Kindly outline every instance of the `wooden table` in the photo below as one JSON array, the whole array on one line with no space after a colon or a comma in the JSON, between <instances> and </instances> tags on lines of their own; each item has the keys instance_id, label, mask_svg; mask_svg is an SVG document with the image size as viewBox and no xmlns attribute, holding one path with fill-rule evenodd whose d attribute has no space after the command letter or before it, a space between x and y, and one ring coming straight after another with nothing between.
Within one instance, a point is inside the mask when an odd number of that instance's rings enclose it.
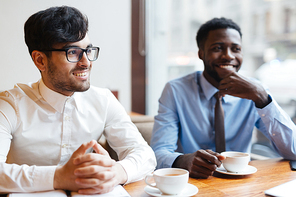
<instances>
[{"instance_id":1,"label":"wooden table","mask_svg":"<svg viewBox=\"0 0 296 197\"><path fill-rule=\"evenodd\" d=\"M217 173L207 179L196 179L190 178L189 183L194 185L198 187L199 191L195 196L198 197L207 197L212 196L216 197L225 196L242 196L246 197L249 196L254 197L261 196L265 196L264 191L271 188L294 179L296 179L296 171L291 171L289 164L289 161L280 159L270 159L266 160L255 160L250 162L250 165L255 166L258 170L255 174L240 176L234 176ZM144 188L146 185L143 179L137 182L129 184L124 187L132 197L149 197L149 195L145 193Z\"/></svg>"}]
</instances>

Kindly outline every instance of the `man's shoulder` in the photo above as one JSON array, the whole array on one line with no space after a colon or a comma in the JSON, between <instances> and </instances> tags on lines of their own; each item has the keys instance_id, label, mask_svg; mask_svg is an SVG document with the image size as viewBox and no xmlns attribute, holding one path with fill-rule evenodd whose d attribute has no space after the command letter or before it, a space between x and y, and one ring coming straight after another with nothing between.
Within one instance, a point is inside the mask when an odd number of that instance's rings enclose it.
<instances>
[{"instance_id":1,"label":"man's shoulder","mask_svg":"<svg viewBox=\"0 0 296 197\"><path fill-rule=\"evenodd\" d=\"M181 87L180 88L185 86L186 87L192 87L190 86L198 84L197 81L198 81L200 76L202 72L201 71L197 71L186 75L169 81L168 84L173 87L177 88Z\"/></svg>"},{"instance_id":2,"label":"man's shoulder","mask_svg":"<svg viewBox=\"0 0 296 197\"><path fill-rule=\"evenodd\" d=\"M14 99L21 98L26 96L33 97L38 97L39 93L38 88L38 82L33 82L25 84L21 83L18 83L14 85L14 88L7 90L1 92L0 95L0 99L6 98L9 97Z\"/></svg>"}]
</instances>

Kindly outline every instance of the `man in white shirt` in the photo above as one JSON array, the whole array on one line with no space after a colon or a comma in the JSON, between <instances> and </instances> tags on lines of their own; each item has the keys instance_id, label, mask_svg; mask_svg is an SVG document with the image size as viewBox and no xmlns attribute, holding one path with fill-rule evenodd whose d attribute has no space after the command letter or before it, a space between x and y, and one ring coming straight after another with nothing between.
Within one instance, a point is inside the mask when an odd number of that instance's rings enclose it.
<instances>
[{"instance_id":1,"label":"man in white shirt","mask_svg":"<svg viewBox=\"0 0 296 197\"><path fill-rule=\"evenodd\" d=\"M59 189L74 191L85 194L105 193L111 191L117 184L124 184L141 179L148 173L152 172L156 165L155 155L131 121L125 110L109 90L90 86L90 73L92 66L92 62L98 58L99 48L92 45L88 35L88 19L75 8L64 6L60 7L53 7L33 14L25 23L25 40L34 63L41 73L41 78L38 82L27 84L17 84L14 89L0 93L0 193L19 192L29 192ZM119 162L114 161L108 154L96 141L104 134L111 147L118 153Z\"/></svg>"}]
</instances>

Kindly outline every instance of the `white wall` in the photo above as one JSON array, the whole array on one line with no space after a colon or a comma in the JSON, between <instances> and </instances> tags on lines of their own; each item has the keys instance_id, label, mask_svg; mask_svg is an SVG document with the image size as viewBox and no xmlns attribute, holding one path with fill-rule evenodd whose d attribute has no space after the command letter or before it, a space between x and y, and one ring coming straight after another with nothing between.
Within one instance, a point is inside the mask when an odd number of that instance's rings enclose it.
<instances>
[{"instance_id":1,"label":"white wall","mask_svg":"<svg viewBox=\"0 0 296 197\"><path fill-rule=\"evenodd\" d=\"M131 4L129 0L51 0L0 0L0 57L0 90L12 89L15 83L24 83L36 81L40 78L40 74L31 59L24 41L24 37L23 26L28 17L36 12L52 6L69 5L77 8L89 17L89 34L92 44L101 48L99 59L93 63L93 67L91 77L91 84L98 87L106 87L110 89L119 91L119 100L129 113L131 106L131 45Z\"/></svg>"}]
</instances>

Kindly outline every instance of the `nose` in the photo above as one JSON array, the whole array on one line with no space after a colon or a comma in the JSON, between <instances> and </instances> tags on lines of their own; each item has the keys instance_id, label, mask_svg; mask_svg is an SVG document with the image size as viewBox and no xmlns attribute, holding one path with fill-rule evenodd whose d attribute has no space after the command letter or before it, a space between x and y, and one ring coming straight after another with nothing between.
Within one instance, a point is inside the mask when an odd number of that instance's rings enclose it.
<instances>
[{"instance_id":1,"label":"nose","mask_svg":"<svg viewBox=\"0 0 296 197\"><path fill-rule=\"evenodd\" d=\"M88 67L92 64L91 63L88 59L87 54L86 56L86 52L82 52L82 56L79 62L77 63L81 66L84 67Z\"/></svg>"},{"instance_id":2,"label":"nose","mask_svg":"<svg viewBox=\"0 0 296 197\"><path fill-rule=\"evenodd\" d=\"M232 48L226 48L223 53L223 58L228 59L226 60L231 60L235 58L235 57L231 49Z\"/></svg>"}]
</instances>

